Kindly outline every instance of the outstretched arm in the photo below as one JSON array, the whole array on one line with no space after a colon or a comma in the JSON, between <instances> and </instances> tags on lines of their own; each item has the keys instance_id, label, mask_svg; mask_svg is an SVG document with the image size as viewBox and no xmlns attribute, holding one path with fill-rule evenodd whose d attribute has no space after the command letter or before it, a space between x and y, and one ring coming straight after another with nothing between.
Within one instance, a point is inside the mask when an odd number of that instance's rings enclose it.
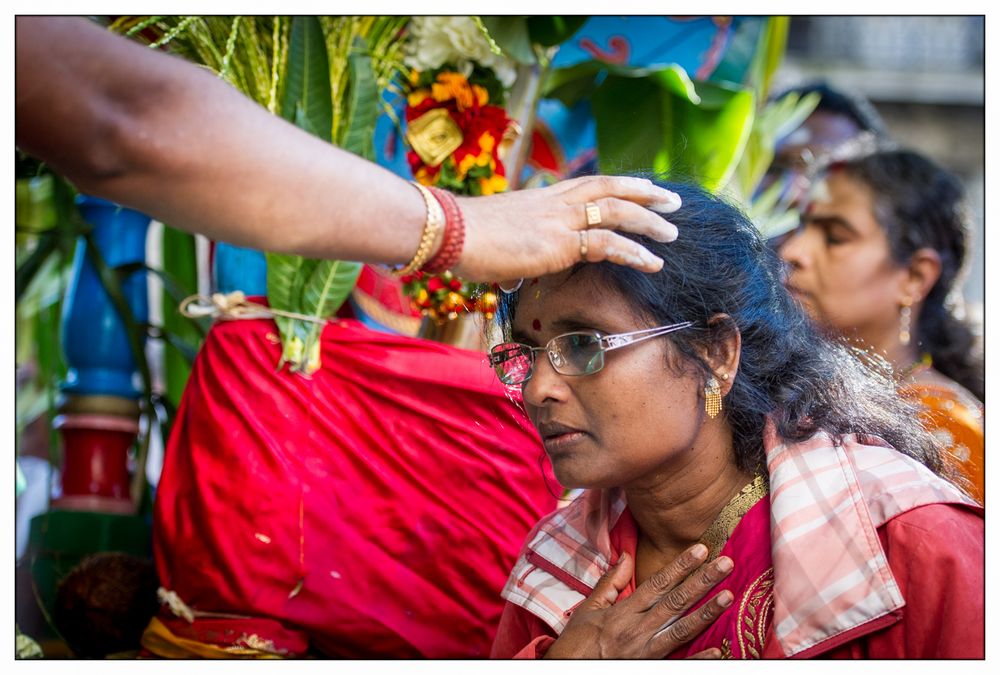
<instances>
[{"instance_id":1,"label":"outstretched arm","mask_svg":"<svg viewBox=\"0 0 1000 675\"><path fill-rule=\"evenodd\" d=\"M387 170L319 140L272 115L207 70L109 33L82 17L20 17L16 19L16 138L19 148L48 163L84 191L132 207L172 225L236 244L270 251L394 264L407 261L417 248L426 214L419 191ZM589 234L588 261L608 259L652 272L663 264L638 245L611 231L617 229L649 234L664 241L676 237L676 229L643 205L668 213L680 204L674 195L643 180L631 178L587 178L558 184L549 188L459 200L467 224L466 245L456 271L473 280L504 279L539 275L564 269L581 260L580 230L586 227L584 204L593 200L601 207L603 223Z\"/></svg>"}]
</instances>

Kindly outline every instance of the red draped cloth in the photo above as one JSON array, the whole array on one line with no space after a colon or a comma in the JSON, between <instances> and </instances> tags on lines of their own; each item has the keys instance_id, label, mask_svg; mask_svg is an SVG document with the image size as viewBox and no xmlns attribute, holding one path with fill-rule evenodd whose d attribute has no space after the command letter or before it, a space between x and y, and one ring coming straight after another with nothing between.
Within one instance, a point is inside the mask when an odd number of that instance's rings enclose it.
<instances>
[{"instance_id":1,"label":"red draped cloth","mask_svg":"<svg viewBox=\"0 0 1000 675\"><path fill-rule=\"evenodd\" d=\"M486 657L504 604L499 594L528 529L557 504L540 470L543 450L536 433L487 365L483 354L417 339L371 331L352 319L329 323L322 333L322 368L309 378L277 370L280 353L275 324L268 320L222 321L212 328L196 360L167 448L154 509L154 554L161 583L195 613L191 624L164 608L159 617L179 635L217 645L254 644L293 656L305 650L340 657Z\"/></svg>"}]
</instances>

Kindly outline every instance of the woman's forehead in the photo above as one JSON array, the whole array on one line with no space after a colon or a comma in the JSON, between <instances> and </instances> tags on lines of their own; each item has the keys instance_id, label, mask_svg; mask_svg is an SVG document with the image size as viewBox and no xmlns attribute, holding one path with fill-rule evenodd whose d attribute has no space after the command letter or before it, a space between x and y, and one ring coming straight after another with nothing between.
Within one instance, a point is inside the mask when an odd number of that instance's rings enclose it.
<instances>
[{"instance_id":1,"label":"woman's forehead","mask_svg":"<svg viewBox=\"0 0 1000 675\"><path fill-rule=\"evenodd\" d=\"M554 324L577 323L621 323L631 317L634 311L629 302L614 286L603 280L601 276L586 268L525 281L520 290L514 315L513 328L519 332L541 332L551 329Z\"/></svg>"}]
</instances>

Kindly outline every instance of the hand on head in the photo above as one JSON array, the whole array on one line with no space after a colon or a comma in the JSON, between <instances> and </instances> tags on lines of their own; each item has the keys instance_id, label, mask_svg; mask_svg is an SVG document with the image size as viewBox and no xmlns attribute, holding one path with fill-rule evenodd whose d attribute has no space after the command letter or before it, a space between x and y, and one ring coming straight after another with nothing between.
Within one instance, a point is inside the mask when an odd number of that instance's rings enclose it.
<instances>
[{"instance_id":1,"label":"hand on head","mask_svg":"<svg viewBox=\"0 0 1000 675\"><path fill-rule=\"evenodd\" d=\"M623 236L618 232L643 234L663 243L678 238L677 228L658 214L676 211L682 203L677 195L642 178L594 176L568 180L545 188L525 190L494 196L459 200L467 226L465 247L455 273L469 280L512 280L560 272L582 261L597 262L606 260L648 272L658 271L664 262L638 243ZM512 287L517 281L505 281L504 286Z\"/></svg>"}]
</instances>

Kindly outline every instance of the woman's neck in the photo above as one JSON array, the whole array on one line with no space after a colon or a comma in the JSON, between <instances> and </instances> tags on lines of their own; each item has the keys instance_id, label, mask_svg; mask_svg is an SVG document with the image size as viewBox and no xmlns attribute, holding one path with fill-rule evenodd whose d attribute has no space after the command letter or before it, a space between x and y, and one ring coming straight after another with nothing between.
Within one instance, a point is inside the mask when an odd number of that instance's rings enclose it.
<instances>
[{"instance_id":1,"label":"woman's neck","mask_svg":"<svg viewBox=\"0 0 1000 675\"><path fill-rule=\"evenodd\" d=\"M626 497L639 533L640 557L652 558L656 562L667 563L684 550L698 541L737 492L753 480L753 475L739 470L734 462L732 437L727 425L723 422L716 426L716 431L683 455L679 466L665 467L640 485L626 487Z\"/></svg>"}]
</instances>

